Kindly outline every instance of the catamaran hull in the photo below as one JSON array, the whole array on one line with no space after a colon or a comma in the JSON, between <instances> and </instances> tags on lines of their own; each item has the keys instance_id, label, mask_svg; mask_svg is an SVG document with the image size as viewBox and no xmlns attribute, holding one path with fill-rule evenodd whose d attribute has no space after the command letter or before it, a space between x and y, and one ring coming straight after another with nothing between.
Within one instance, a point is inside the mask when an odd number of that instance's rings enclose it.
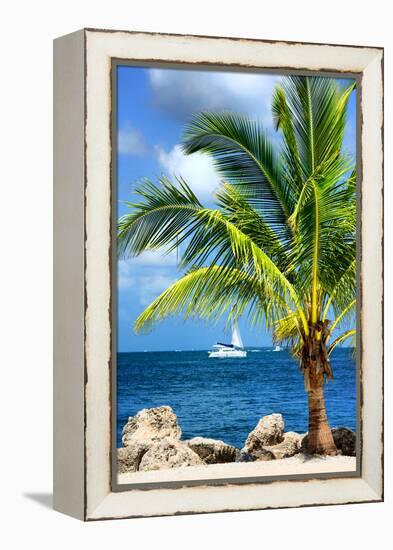
<instances>
[{"instance_id":1,"label":"catamaran hull","mask_svg":"<svg viewBox=\"0 0 393 550\"><path fill-rule=\"evenodd\" d=\"M213 346L213 350L208 352L209 358L242 358L247 357L247 353L244 349L243 344L238 327L234 324L232 331L232 339L231 344L228 344L219 342Z\"/></svg>"},{"instance_id":2,"label":"catamaran hull","mask_svg":"<svg viewBox=\"0 0 393 550\"><path fill-rule=\"evenodd\" d=\"M247 351L241 350L220 350L216 351L212 351L208 352L209 358L242 358L247 357Z\"/></svg>"}]
</instances>

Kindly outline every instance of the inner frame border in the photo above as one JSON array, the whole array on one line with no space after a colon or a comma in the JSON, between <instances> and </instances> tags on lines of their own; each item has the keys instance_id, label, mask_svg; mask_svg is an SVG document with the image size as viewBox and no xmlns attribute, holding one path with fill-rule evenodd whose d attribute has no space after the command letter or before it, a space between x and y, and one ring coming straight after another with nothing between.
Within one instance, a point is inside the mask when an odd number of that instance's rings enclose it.
<instances>
[{"instance_id":1,"label":"inner frame border","mask_svg":"<svg viewBox=\"0 0 393 550\"><path fill-rule=\"evenodd\" d=\"M110 133L111 159L110 174L111 178L110 187L111 216L110 225L110 347L111 351L110 364L110 418L111 428L110 457L111 489L114 493L135 490L148 490L164 488L177 488L201 486L215 486L257 484L268 484L277 481L298 481L326 479L360 478L362 473L363 437L363 417L362 334L362 288L361 267L362 253L361 232L362 208L362 103L362 72L357 72L284 68L265 68L258 66L208 62L170 61L163 59L137 59L111 57L110 80ZM136 483L119 484L117 479L117 329L118 294L117 261L117 238L118 166L118 106L117 95L118 89L117 70L119 66L195 70L265 74L314 76L355 79L356 83L356 157L357 179L356 183L357 203L357 262L356 269L358 294L356 312L357 341L356 352L356 469L352 472L339 472L304 474L218 478L207 478L194 480L142 482Z\"/></svg>"}]
</instances>

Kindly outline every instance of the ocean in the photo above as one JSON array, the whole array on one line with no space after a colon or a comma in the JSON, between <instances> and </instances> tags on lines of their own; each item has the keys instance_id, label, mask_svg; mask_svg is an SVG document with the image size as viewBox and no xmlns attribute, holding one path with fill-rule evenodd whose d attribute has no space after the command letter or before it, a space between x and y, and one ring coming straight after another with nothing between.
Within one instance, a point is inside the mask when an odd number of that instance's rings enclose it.
<instances>
[{"instance_id":1,"label":"ocean","mask_svg":"<svg viewBox=\"0 0 393 550\"><path fill-rule=\"evenodd\" d=\"M207 351L178 351L117 353L117 446L121 447L121 431L129 416L134 416L140 409L168 405L175 411L182 430L182 440L198 436L220 439L239 448L243 446L247 436L262 416L273 413L281 413L285 421L285 431L307 432L307 396L304 390L303 379L296 362L287 350L277 352L264 348L257 351L249 351L246 359L213 359L208 357ZM330 426L356 429L356 365L352 348L335 349L332 355L333 378L325 388L326 405Z\"/></svg>"}]
</instances>

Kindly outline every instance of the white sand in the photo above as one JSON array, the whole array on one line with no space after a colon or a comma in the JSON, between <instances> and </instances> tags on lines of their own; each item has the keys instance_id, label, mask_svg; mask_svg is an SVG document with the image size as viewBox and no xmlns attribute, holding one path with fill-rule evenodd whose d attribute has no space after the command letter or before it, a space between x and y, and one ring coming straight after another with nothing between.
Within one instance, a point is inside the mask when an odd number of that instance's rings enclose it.
<instances>
[{"instance_id":1,"label":"white sand","mask_svg":"<svg viewBox=\"0 0 393 550\"><path fill-rule=\"evenodd\" d=\"M277 460L246 463L232 463L185 467L155 471L118 474L118 484L126 484L152 482L204 480L230 478L263 477L331 473L356 473L356 458L347 456L324 457L316 456L310 457L301 453L290 458Z\"/></svg>"}]
</instances>

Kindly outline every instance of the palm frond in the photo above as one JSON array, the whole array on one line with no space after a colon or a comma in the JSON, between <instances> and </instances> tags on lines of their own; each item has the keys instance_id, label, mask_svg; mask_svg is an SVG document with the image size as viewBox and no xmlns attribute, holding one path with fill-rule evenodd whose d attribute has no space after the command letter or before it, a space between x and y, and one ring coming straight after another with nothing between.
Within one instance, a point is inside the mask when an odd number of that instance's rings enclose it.
<instances>
[{"instance_id":1,"label":"palm frond","mask_svg":"<svg viewBox=\"0 0 393 550\"><path fill-rule=\"evenodd\" d=\"M256 122L245 116L228 112L220 113L211 113L205 112L197 115L186 128L183 141L183 149L188 155L198 151L209 154L213 159L218 172L230 183L238 187L250 204L263 214L264 219L276 232L282 240L289 240L290 234L287 219L291 212L292 204L290 190L282 177L282 167L278 156L271 141L261 126Z\"/></svg>"},{"instance_id":2,"label":"palm frond","mask_svg":"<svg viewBox=\"0 0 393 550\"><path fill-rule=\"evenodd\" d=\"M236 269L213 265L208 267L196 268L187 273L167 289L150 304L137 319L135 325L136 332L150 330L154 324L170 316L182 314L185 318L202 319L214 324L227 313L229 324L236 321L246 313L252 326L260 326L265 319L264 311L268 305L267 293L262 281Z\"/></svg>"},{"instance_id":3,"label":"palm frond","mask_svg":"<svg viewBox=\"0 0 393 550\"><path fill-rule=\"evenodd\" d=\"M303 176L298 145L296 137L294 124L288 104L286 99L285 92L282 86L278 85L274 90L272 107L273 119L276 131L282 130L284 144L282 153L284 161L283 168L286 183L291 189L291 193L295 198L298 194L298 190L302 187Z\"/></svg>"},{"instance_id":4,"label":"palm frond","mask_svg":"<svg viewBox=\"0 0 393 550\"><path fill-rule=\"evenodd\" d=\"M323 311L322 320L327 318L330 307L335 311L337 315L351 303L356 294L356 250L354 245L353 247L350 256L352 258L344 272L340 274L334 286L330 292Z\"/></svg>"},{"instance_id":5,"label":"palm frond","mask_svg":"<svg viewBox=\"0 0 393 550\"><path fill-rule=\"evenodd\" d=\"M135 256L146 250L160 249L169 245L176 246L179 235L184 235L192 228L195 221L195 213L203 208L198 199L184 180L180 178L176 179L176 186L168 178L162 177L156 185L150 180L146 179L136 188L135 192L142 200L137 203L126 203L132 212L121 217L118 223L118 256Z\"/></svg>"},{"instance_id":6,"label":"palm frond","mask_svg":"<svg viewBox=\"0 0 393 550\"><path fill-rule=\"evenodd\" d=\"M256 276L261 280L266 288L270 288L272 292L271 298L275 300L274 295L278 296L290 306L295 307L299 313L305 332L309 330L299 297L294 287L265 251L258 247L252 239L244 233L218 210L206 210L198 212L198 217L203 223L203 235L210 234L210 242L212 246L214 238L214 246L217 251L214 260L227 267L239 267L246 272ZM197 259L200 249L199 243L195 241L191 243L185 253L188 263ZM228 254L229 249L233 254ZM192 251L188 250L192 245ZM197 236L202 234L198 231ZM202 247L204 252L206 247Z\"/></svg>"},{"instance_id":7,"label":"palm frond","mask_svg":"<svg viewBox=\"0 0 393 550\"><path fill-rule=\"evenodd\" d=\"M355 87L355 82L344 91L340 89L336 81L328 77L314 77L288 76L282 80L282 89L294 128L295 139L299 153L299 159L304 181L314 173L316 167L325 161L340 154L345 129L346 111L349 98Z\"/></svg>"},{"instance_id":8,"label":"palm frond","mask_svg":"<svg viewBox=\"0 0 393 550\"><path fill-rule=\"evenodd\" d=\"M353 197L351 186L345 178L348 171L349 163L345 158L340 158L328 163L323 163L305 183L300 193L298 201L290 220L295 232L292 261L297 267L297 289L303 291L313 285L314 297L318 286L328 293L332 291L338 279L347 268L356 253L355 237L356 231L356 204ZM335 262L331 262L334 256Z\"/></svg>"},{"instance_id":9,"label":"palm frond","mask_svg":"<svg viewBox=\"0 0 393 550\"><path fill-rule=\"evenodd\" d=\"M246 234L221 211L205 208L196 200L185 182L179 181L180 189L166 179L161 184L165 187L157 194L157 186L149 181L137 190L144 198L132 214L121 219L119 223L119 240L122 251L135 255L147 250L165 247L170 251L180 244L185 243L185 248L181 254L180 264L182 267L193 266L201 267L205 261L211 266L218 264L222 267L239 269L252 276L257 276L263 285L266 293L274 303L279 295L281 302L290 304L298 310L306 332L308 329L306 319L298 296L293 286L271 257L252 240L251 236ZM272 315L266 311L267 316Z\"/></svg>"},{"instance_id":10,"label":"palm frond","mask_svg":"<svg viewBox=\"0 0 393 550\"><path fill-rule=\"evenodd\" d=\"M329 330L329 333L326 339L326 343L329 341L336 327L340 326L340 324L348 318L348 317L353 316L353 311L356 304L356 299L355 299L343 309L333 322Z\"/></svg>"},{"instance_id":11,"label":"palm frond","mask_svg":"<svg viewBox=\"0 0 393 550\"><path fill-rule=\"evenodd\" d=\"M328 355L330 355L336 346L348 339L352 339L352 345L355 346L356 344L356 329L349 329L335 339L328 349Z\"/></svg>"},{"instance_id":12,"label":"palm frond","mask_svg":"<svg viewBox=\"0 0 393 550\"><path fill-rule=\"evenodd\" d=\"M235 187L229 184L225 184L217 191L218 208L228 217L229 221L235 225L244 233L249 236L258 247L262 249L279 268L282 272L286 272L290 267L290 258L289 256L290 248L280 241L276 234L266 222L260 214L245 198Z\"/></svg>"},{"instance_id":13,"label":"palm frond","mask_svg":"<svg viewBox=\"0 0 393 550\"><path fill-rule=\"evenodd\" d=\"M287 342L292 342L300 336L301 336L302 326L301 321L296 311L292 311L284 317L277 319L274 324L274 341L278 343Z\"/></svg>"}]
</instances>

